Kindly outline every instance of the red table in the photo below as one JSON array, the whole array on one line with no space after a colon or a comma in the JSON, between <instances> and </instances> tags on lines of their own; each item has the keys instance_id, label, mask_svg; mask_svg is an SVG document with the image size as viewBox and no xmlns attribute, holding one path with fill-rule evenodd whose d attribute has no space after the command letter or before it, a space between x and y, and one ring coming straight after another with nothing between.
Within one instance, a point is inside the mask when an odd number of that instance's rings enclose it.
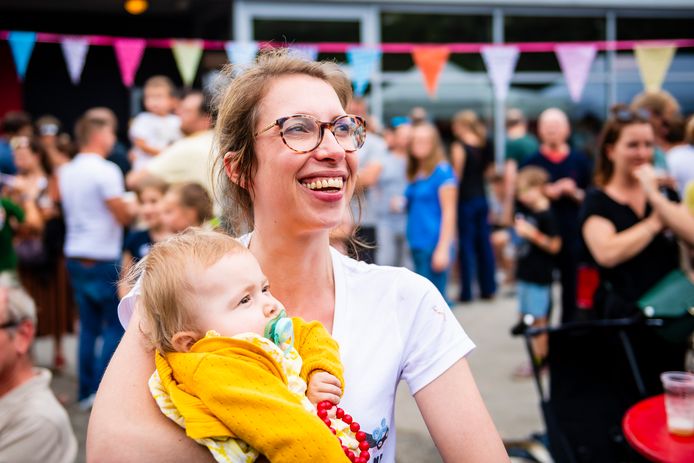
<instances>
[{"instance_id":1,"label":"red table","mask_svg":"<svg viewBox=\"0 0 694 463\"><path fill-rule=\"evenodd\" d=\"M631 407L624 417L622 424L624 433L631 446L644 456L653 461L663 463L689 463L694 462L694 436L683 437L670 434L667 429L664 395L660 395L642 401Z\"/></svg>"}]
</instances>

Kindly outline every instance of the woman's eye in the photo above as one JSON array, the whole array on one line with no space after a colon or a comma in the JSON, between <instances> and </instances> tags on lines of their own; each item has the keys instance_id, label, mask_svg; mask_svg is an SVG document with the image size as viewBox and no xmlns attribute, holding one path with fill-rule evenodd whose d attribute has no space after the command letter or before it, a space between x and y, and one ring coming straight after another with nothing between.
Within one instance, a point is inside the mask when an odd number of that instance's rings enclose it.
<instances>
[{"instance_id":1,"label":"woman's eye","mask_svg":"<svg viewBox=\"0 0 694 463\"><path fill-rule=\"evenodd\" d=\"M297 134L304 133L310 133L311 131L310 127L305 123L294 123L289 125L284 128L285 133L293 133Z\"/></svg>"}]
</instances>

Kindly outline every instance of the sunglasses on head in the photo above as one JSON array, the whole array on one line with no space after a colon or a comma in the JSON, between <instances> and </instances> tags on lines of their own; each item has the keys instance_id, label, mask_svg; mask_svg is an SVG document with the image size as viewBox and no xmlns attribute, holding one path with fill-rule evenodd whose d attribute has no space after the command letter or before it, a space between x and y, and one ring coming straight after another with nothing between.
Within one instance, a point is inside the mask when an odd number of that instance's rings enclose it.
<instances>
[{"instance_id":1,"label":"sunglasses on head","mask_svg":"<svg viewBox=\"0 0 694 463\"><path fill-rule=\"evenodd\" d=\"M649 122L651 117L651 112L647 110L642 108L634 110L624 108L612 112L614 119L620 122L626 123L633 122Z\"/></svg>"}]
</instances>

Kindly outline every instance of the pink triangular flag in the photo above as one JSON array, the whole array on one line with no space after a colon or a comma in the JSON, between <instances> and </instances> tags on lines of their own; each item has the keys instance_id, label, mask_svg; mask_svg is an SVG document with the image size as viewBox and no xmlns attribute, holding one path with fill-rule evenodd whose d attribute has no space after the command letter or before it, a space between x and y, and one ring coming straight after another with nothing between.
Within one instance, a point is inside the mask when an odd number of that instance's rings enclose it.
<instances>
[{"instance_id":1,"label":"pink triangular flag","mask_svg":"<svg viewBox=\"0 0 694 463\"><path fill-rule=\"evenodd\" d=\"M579 102L589 75L592 64L596 55L596 49L595 45L582 45L565 44L556 46L555 51L567 85L572 101Z\"/></svg>"},{"instance_id":2,"label":"pink triangular flag","mask_svg":"<svg viewBox=\"0 0 694 463\"><path fill-rule=\"evenodd\" d=\"M147 42L143 39L116 39L114 42L114 48L121 74L123 84L127 87L132 87L136 72L139 67Z\"/></svg>"}]
</instances>

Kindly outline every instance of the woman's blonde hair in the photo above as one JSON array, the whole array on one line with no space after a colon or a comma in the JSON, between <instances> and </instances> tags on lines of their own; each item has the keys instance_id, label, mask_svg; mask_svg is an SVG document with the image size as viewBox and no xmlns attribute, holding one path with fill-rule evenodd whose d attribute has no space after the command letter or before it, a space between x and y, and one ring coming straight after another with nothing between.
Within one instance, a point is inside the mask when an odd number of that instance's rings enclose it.
<instances>
[{"instance_id":1,"label":"woman's blonde hair","mask_svg":"<svg viewBox=\"0 0 694 463\"><path fill-rule=\"evenodd\" d=\"M407 174L408 180L413 181L418 173L431 174L438 164L442 161L446 159L444 148L438 129L432 124L428 123L421 123L413 125L413 131L422 128L427 128L432 138L432 147L429 153L424 159L420 160L413 156L412 151L413 137L410 137L410 141L407 150L408 157L407 166Z\"/></svg>"},{"instance_id":2,"label":"woman's blonde hair","mask_svg":"<svg viewBox=\"0 0 694 463\"><path fill-rule=\"evenodd\" d=\"M452 121L452 125L453 131L456 136L460 136L457 134L462 130L466 130L473 133L478 139L481 147L486 146L487 138L486 140L487 132L486 127L474 111L468 110L457 112Z\"/></svg>"},{"instance_id":3,"label":"woman's blonde hair","mask_svg":"<svg viewBox=\"0 0 694 463\"><path fill-rule=\"evenodd\" d=\"M194 289L191 283L192 276L197 272L214 264L228 253L249 252L245 246L235 239L223 233L194 228L190 228L185 231L155 244L147 256L134 266L124 278L129 284L134 284L140 278L140 293L139 302L143 315L142 331L153 347L164 353L176 351L171 341L175 333L183 331L196 331L194 311L203 308L194 307L192 299ZM230 280L235 276L229 275ZM200 333L201 338L205 333Z\"/></svg>"},{"instance_id":4,"label":"woman's blonde hair","mask_svg":"<svg viewBox=\"0 0 694 463\"><path fill-rule=\"evenodd\" d=\"M229 65L221 72L232 81L217 96L218 115L215 128L217 153L214 171L218 178L220 187L218 200L222 207L224 225L234 234L253 228L253 206L251 193L254 187L253 180L257 167L257 160L255 154L255 134L259 121L261 101L267 93L269 84L275 79L291 75L305 75L325 81L334 89L343 107L347 105L352 95L351 83L349 79L336 63L309 61L286 49L262 50L253 66L239 71L235 66ZM231 161L238 178L232 182L225 172L224 159L227 152L234 153Z\"/></svg>"}]
</instances>

